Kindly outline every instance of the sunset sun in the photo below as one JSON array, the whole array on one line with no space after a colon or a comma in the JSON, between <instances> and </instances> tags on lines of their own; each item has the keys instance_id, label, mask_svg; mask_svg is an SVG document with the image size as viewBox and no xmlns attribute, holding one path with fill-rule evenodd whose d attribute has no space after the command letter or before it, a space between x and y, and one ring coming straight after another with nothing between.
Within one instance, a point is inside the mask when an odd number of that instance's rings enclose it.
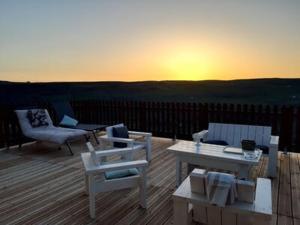
<instances>
[{"instance_id":1,"label":"sunset sun","mask_svg":"<svg viewBox=\"0 0 300 225\"><path fill-rule=\"evenodd\" d=\"M209 55L201 54L200 52L188 51L183 51L169 55L165 62L165 67L168 73L172 76L173 76L173 79L180 80L202 80L207 78L207 76L211 71L211 61L208 56Z\"/></svg>"}]
</instances>

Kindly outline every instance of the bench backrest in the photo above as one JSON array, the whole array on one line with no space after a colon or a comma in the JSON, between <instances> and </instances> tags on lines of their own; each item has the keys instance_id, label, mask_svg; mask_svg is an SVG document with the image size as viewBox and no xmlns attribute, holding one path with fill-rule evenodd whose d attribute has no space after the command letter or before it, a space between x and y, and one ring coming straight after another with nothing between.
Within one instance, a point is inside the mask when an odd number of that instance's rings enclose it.
<instances>
[{"instance_id":1,"label":"bench backrest","mask_svg":"<svg viewBox=\"0 0 300 225\"><path fill-rule=\"evenodd\" d=\"M269 147L271 138L271 127L269 126L263 126L245 125L233 124L213 123L209 123L208 134L207 140L222 140L226 141L229 145L237 147L241 147L241 141L245 139L252 140L254 140L258 145L262 145L267 146Z\"/></svg>"}]
</instances>

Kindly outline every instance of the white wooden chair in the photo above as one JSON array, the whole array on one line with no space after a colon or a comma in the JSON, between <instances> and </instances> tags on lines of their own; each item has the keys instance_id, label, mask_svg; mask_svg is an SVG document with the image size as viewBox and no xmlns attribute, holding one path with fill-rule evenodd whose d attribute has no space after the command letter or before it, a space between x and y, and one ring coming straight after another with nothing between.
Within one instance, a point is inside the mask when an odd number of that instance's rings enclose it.
<instances>
[{"instance_id":1,"label":"white wooden chair","mask_svg":"<svg viewBox=\"0 0 300 225\"><path fill-rule=\"evenodd\" d=\"M113 163L109 162L103 162L102 157L106 157L114 155L124 155L128 157L124 158L130 158L128 156L132 155L133 151L131 148L114 149L110 150L96 151L90 142L86 142L89 152L83 153L82 152L81 157L84 165L85 173L85 178L86 190L89 196L89 206L90 214L91 218L95 218L95 198L97 193L104 192L112 191L134 187L138 186L140 191L140 195L139 195L141 207L146 208L146 168L148 164L147 160L125 161L118 161ZM131 174L129 170L135 170L136 172Z\"/></svg>"},{"instance_id":2,"label":"white wooden chair","mask_svg":"<svg viewBox=\"0 0 300 225\"><path fill-rule=\"evenodd\" d=\"M236 124L211 123L209 123L209 126L208 130L204 130L200 132L193 134L194 141L201 140L205 141L208 140L220 140L225 141L231 146L237 147L241 147L241 141L244 139L254 140L257 145L265 146L269 148L268 157L269 158L268 165L268 177L276 177L277 173L276 169L277 167L277 160L279 137L277 136L271 136L271 127L267 126L242 125Z\"/></svg>"},{"instance_id":3,"label":"white wooden chair","mask_svg":"<svg viewBox=\"0 0 300 225\"><path fill-rule=\"evenodd\" d=\"M126 146L131 148L138 149L145 149L146 151L146 158L148 162L150 162L152 158L151 153L151 141L152 135L151 133L134 131L128 131L130 137L128 138L123 138L113 137L113 128L116 127L121 127L125 125L123 123L112 126L106 127L106 135L100 136L99 139L100 141L109 142L112 146L114 142L124 143L128 145ZM136 140L135 137L139 137Z\"/></svg>"},{"instance_id":4,"label":"white wooden chair","mask_svg":"<svg viewBox=\"0 0 300 225\"><path fill-rule=\"evenodd\" d=\"M189 224L193 221L206 225L270 225L272 220L272 200L271 183L270 179L260 178L257 179L256 188L254 182L242 180L237 180L237 185L238 199L233 204L222 207L210 204L210 203L206 195L206 170L195 169L197 175L193 177L189 176L178 188L173 195L174 205L174 225L185 225Z\"/></svg>"}]
</instances>

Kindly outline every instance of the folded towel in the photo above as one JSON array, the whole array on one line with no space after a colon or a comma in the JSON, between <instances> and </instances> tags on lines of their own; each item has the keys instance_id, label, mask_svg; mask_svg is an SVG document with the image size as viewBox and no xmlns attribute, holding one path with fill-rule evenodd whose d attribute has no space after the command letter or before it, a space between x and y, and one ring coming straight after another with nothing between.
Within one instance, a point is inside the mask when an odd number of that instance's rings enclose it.
<instances>
[{"instance_id":1,"label":"folded towel","mask_svg":"<svg viewBox=\"0 0 300 225\"><path fill-rule=\"evenodd\" d=\"M233 175L224 173L214 172L208 172L207 177L206 183L207 191L207 196L211 204L217 205L223 207L226 205L224 204L230 204L234 203L234 202L237 197L237 192L235 178Z\"/></svg>"}]
</instances>

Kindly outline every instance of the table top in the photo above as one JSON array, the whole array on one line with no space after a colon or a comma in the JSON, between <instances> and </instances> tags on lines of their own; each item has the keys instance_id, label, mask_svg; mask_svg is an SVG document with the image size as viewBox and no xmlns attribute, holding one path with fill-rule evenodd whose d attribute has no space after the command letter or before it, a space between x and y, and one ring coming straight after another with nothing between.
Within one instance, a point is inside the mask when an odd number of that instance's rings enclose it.
<instances>
[{"instance_id":1,"label":"table top","mask_svg":"<svg viewBox=\"0 0 300 225\"><path fill-rule=\"evenodd\" d=\"M191 141L178 141L177 143L167 148L167 150L177 155L186 156L197 157L205 159L215 159L227 161L231 161L238 162L244 164L249 164L254 165L258 164L262 154L262 150L257 150L258 155L259 156L254 159L246 159L243 154L239 154L224 152L225 146L201 143L198 147L195 142Z\"/></svg>"}]
</instances>

